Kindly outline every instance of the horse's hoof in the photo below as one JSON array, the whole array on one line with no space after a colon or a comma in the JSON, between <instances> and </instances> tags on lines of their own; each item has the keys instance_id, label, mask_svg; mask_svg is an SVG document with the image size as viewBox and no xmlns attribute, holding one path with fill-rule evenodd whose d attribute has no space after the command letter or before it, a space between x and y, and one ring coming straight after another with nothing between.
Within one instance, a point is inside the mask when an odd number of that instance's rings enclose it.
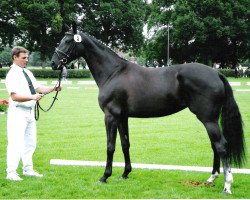
<instances>
[{"instance_id":1,"label":"horse's hoof","mask_svg":"<svg viewBox=\"0 0 250 200\"><path fill-rule=\"evenodd\" d=\"M125 180L128 179L128 176L123 176L122 174L121 178Z\"/></svg>"},{"instance_id":2,"label":"horse's hoof","mask_svg":"<svg viewBox=\"0 0 250 200\"><path fill-rule=\"evenodd\" d=\"M98 182L99 183L107 183L106 179L101 178Z\"/></svg>"},{"instance_id":3,"label":"horse's hoof","mask_svg":"<svg viewBox=\"0 0 250 200\"><path fill-rule=\"evenodd\" d=\"M224 189L222 193L224 195L231 195L233 193L231 191L225 188Z\"/></svg>"},{"instance_id":4,"label":"horse's hoof","mask_svg":"<svg viewBox=\"0 0 250 200\"><path fill-rule=\"evenodd\" d=\"M103 184L108 183L106 181L104 182L99 180L97 183L99 184Z\"/></svg>"},{"instance_id":5,"label":"horse's hoof","mask_svg":"<svg viewBox=\"0 0 250 200\"><path fill-rule=\"evenodd\" d=\"M212 183L216 180L215 179L219 177L219 173L217 171L216 173L211 175L207 181L208 183Z\"/></svg>"}]
</instances>

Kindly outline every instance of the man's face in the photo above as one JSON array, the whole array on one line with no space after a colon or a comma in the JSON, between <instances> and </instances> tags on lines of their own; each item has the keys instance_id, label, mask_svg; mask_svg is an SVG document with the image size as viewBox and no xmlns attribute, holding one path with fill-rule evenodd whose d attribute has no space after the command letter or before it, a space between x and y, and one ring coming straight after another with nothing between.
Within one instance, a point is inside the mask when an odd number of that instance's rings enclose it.
<instances>
[{"instance_id":1,"label":"man's face","mask_svg":"<svg viewBox=\"0 0 250 200\"><path fill-rule=\"evenodd\" d=\"M15 56L14 54L14 63L23 68L27 65L28 61L28 54L26 53L20 53L19 56Z\"/></svg>"}]
</instances>

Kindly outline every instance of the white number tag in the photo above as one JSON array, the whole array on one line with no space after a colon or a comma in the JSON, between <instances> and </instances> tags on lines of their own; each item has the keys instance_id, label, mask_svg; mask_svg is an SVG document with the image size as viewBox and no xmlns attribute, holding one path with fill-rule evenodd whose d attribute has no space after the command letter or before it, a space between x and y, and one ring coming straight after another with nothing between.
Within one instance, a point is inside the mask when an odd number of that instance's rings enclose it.
<instances>
[{"instance_id":1,"label":"white number tag","mask_svg":"<svg viewBox=\"0 0 250 200\"><path fill-rule=\"evenodd\" d=\"M80 43L82 41L82 37L78 34L75 34L74 37L74 41L78 43Z\"/></svg>"}]
</instances>

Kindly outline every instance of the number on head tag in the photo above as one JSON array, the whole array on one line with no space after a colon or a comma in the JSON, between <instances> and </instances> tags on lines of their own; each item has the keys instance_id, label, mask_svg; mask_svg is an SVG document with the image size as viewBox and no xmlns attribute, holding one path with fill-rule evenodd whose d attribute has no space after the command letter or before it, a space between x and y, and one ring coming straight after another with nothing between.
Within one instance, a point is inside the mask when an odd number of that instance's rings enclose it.
<instances>
[{"instance_id":1,"label":"number on head tag","mask_svg":"<svg viewBox=\"0 0 250 200\"><path fill-rule=\"evenodd\" d=\"M82 40L81 36L79 34L75 34L74 37L74 41L78 43L80 43Z\"/></svg>"}]
</instances>

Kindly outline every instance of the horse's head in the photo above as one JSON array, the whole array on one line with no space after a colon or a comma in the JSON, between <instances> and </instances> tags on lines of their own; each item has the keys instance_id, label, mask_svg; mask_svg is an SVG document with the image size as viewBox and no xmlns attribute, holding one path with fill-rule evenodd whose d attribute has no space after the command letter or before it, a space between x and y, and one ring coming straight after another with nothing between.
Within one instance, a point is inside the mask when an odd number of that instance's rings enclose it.
<instances>
[{"instance_id":1,"label":"horse's head","mask_svg":"<svg viewBox=\"0 0 250 200\"><path fill-rule=\"evenodd\" d=\"M51 60L51 65L54 70L62 68L63 64L66 64L79 57L77 51L78 44L81 43L82 39L82 37L81 35L77 33L76 26L73 26L73 29L67 32L66 32L64 37L60 42L58 47L56 48Z\"/></svg>"}]
</instances>

